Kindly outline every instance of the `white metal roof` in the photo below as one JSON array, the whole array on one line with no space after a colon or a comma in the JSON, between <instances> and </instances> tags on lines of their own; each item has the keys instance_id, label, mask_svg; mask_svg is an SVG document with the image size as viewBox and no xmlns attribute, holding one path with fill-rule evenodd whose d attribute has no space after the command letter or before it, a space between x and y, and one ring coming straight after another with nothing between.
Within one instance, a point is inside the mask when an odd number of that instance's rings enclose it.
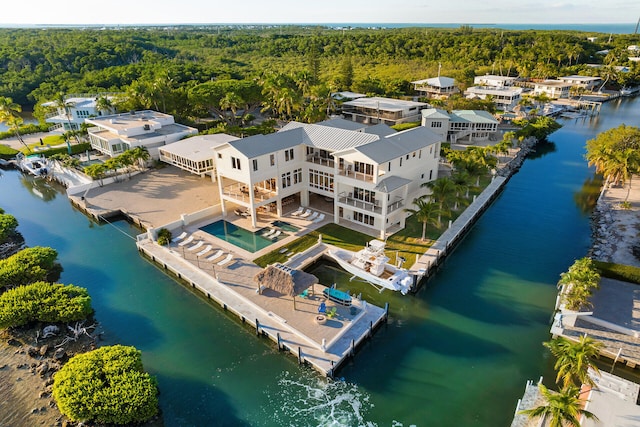
<instances>
[{"instance_id":1,"label":"white metal roof","mask_svg":"<svg viewBox=\"0 0 640 427\"><path fill-rule=\"evenodd\" d=\"M449 119L449 115L446 110L434 108L428 108L430 109L425 109L421 112L423 117L427 118L436 119Z\"/></svg>"},{"instance_id":2,"label":"white metal roof","mask_svg":"<svg viewBox=\"0 0 640 427\"><path fill-rule=\"evenodd\" d=\"M238 139L237 137L226 134L215 134L213 135L207 135L197 136L178 141L161 147L159 151L169 153L195 161L201 161L214 158L214 154L213 148Z\"/></svg>"},{"instance_id":3,"label":"white metal roof","mask_svg":"<svg viewBox=\"0 0 640 427\"><path fill-rule=\"evenodd\" d=\"M412 181L409 179L393 175L383 179L376 185L375 190L387 193L389 193L395 190L411 183Z\"/></svg>"},{"instance_id":4,"label":"white metal roof","mask_svg":"<svg viewBox=\"0 0 640 427\"><path fill-rule=\"evenodd\" d=\"M385 111L402 111L414 107L425 107L429 105L427 103L395 99L379 97L367 97L365 98L360 98L343 103L344 106L350 106L368 108L377 109Z\"/></svg>"},{"instance_id":5,"label":"white metal roof","mask_svg":"<svg viewBox=\"0 0 640 427\"><path fill-rule=\"evenodd\" d=\"M413 84L419 84L417 85L426 84L435 87L450 87L454 86L455 82L456 81L452 78L440 76L416 81L410 82Z\"/></svg>"},{"instance_id":6,"label":"white metal roof","mask_svg":"<svg viewBox=\"0 0 640 427\"><path fill-rule=\"evenodd\" d=\"M459 122L486 123L493 123L497 124L498 122L491 114L486 111L482 110L453 110L450 116L452 122Z\"/></svg>"},{"instance_id":7,"label":"white metal roof","mask_svg":"<svg viewBox=\"0 0 640 427\"><path fill-rule=\"evenodd\" d=\"M421 126L397 133L368 144L359 146L354 148L356 151L360 152L379 164L390 161L399 157L419 150L442 141L441 136L422 126Z\"/></svg>"}]
</instances>

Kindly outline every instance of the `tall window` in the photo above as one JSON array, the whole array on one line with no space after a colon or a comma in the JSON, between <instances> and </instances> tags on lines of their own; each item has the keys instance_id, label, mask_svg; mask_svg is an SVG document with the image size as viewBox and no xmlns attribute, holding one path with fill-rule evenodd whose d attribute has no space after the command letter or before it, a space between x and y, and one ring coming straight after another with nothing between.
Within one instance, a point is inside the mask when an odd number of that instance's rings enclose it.
<instances>
[{"instance_id":1,"label":"tall window","mask_svg":"<svg viewBox=\"0 0 640 427\"><path fill-rule=\"evenodd\" d=\"M301 168L296 170L293 173L294 184L297 184L302 182L302 170Z\"/></svg>"},{"instance_id":2,"label":"tall window","mask_svg":"<svg viewBox=\"0 0 640 427\"><path fill-rule=\"evenodd\" d=\"M253 165L253 171L257 171L258 169L258 161L257 159L253 159L252 161Z\"/></svg>"},{"instance_id":3,"label":"tall window","mask_svg":"<svg viewBox=\"0 0 640 427\"><path fill-rule=\"evenodd\" d=\"M231 157L232 167L234 169L241 170L240 158Z\"/></svg>"},{"instance_id":4,"label":"tall window","mask_svg":"<svg viewBox=\"0 0 640 427\"><path fill-rule=\"evenodd\" d=\"M334 178L333 174L321 171L310 169L309 172L309 187L315 188L329 192L333 192L334 186Z\"/></svg>"},{"instance_id":5,"label":"tall window","mask_svg":"<svg viewBox=\"0 0 640 427\"><path fill-rule=\"evenodd\" d=\"M371 203L375 203L376 199L375 198L375 194L377 194L373 191L362 189L354 186L353 191L353 197L356 199Z\"/></svg>"},{"instance_id":6,"label":"tall window","mask_svg":"<svg viewBox=\"0 0 640 427\"><path fill-rule=\"evenodd\" d=\"M282 187L283 189L288 187L291 186L291 172L287 172L283 174L282 175Z\"/></svg>"},{"instance_id":7,"label":"tall window","mask_svg":"<svg viewBox=\"0 0 640 427\"><path fill-rule=\"evenodd\" d=\"M294 149L293 148L285 150L285 161L289 161L294 159Z\"/></svg>"},{"instance_id":8,"label":"tall window","mask_svg":"<svg viewBox=\"0 0 640 427\"><path fill-rule=\"evenodd\" d=\"M354 212L353 217L354 221L369 225L374 226L374 217L360 212Z\"/></svg>"},{"instance_id":9,"label":"tall window","mask_svg":"<svg viewBox=\"0 0 640 427\"><path fill-rule=\"evenodd\" d=\"M431 122L431 127L434 128L441 128L442 126L442 122Z\"/></svg>"},{"instance_id":10,"label":"tall window","mask_svg":"<svg viewBox=\"0 0 640 427\"><path fill-rule=\"evenodd\" d=\"M275 154L270 154L270 166L275 166Z\"/></svg>"}]
</instances>

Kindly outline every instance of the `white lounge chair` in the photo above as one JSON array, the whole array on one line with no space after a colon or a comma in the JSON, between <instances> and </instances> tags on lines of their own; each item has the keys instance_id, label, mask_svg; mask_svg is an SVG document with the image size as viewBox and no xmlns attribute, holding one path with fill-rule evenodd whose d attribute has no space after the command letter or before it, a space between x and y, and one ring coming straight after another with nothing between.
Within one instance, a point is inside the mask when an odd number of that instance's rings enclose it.
<instances>
[{"instance_id":1,"label":"white lounge chair","mask_svg":"<svg viewBox=\"0 0 640 427\"><path fill-rule=\"evenodd\" d=\"M218 251L213 254L214 255L209 256L206 260L208 261L212 261L218 258L224 254L223 250L218 250Z\"/></svg>"},{"instance_id":2,"label":"white lounge chair","mask_svg":"<svg viewBox=\"0 0 640 427\"><path fill-rule=\"evenodd\" d=\"M175 237L171 240L174 244L175 243L183 239L187 236L188 233L185 231L179 235Z\"/></svg>"},{"instance_id":3,"label":"white lounge chair","mask_svg":"<svg viewBox=\"0 0 640 427\"><path fill-rule=\"evenodd\" d=\"M291 213L292 216L298 216L303 213L305 208L301 206L297 209L297 210Z\"/></svg>"},{"instance_id":4,"label":"white lounge chair","mask_svg":"<svg viewBox=\"0 0 640 427\"><path fill-rule=\"evenodd\" d=\"M275 240L282 234L282 231L278 230L274 233L274 234L270 236L270 239Z\"/></svg>"},{"instance_id":5,"label":"white lounge chair","mask_svg":"<svg viewBox=\"0 0 640 427\"><path fill-rule=\"evenodd\" d=\"M274 229L270 229L269 231L264 234L263 233L263 237L268 237L274 234L278 230Z\"/></svg>"},{"instance_id":6,"label":"white lounge chair","mask_svg":"<svg viewBox=\"0 0 640 427\"><path fill-rule=\"evenodd\" d=\"M205 248L196 254L198 258L199 257L204 255L213 249L211 245L207 245Z\"/></svg>"},{"instance_id":7,"label":"white lounge chair","mask_svg":"<svg viewBox=\"0 0 640 427\"><path fill-rule=\"evenodd\" d=\"M203 241L199 241L194 245L188 248L187 250L190 251L194 251L200 248L204 245L204 243Z\"/></svg>"},{"instance_id":8,"label":"white lounge chair","mask_svg":"<svg viewBox=\"0 0 640 427\"><path fill-rule=\"evenodd\" d=\"M313 221L314 220L318 217L319 213L317 212L313 212L313 214L307 218L309 221Z\"/></svg>"},{"instance_id":9,"label":"white lounge chair","mask_svg":"<svg viewBox=\"0 0 640 427\"><path fill-rule=\"evenodd\" d=\"M233 259L233 256L230 252L224 259L217 263L218 266L223 266L227 264Z\"/></svg>"},{"instance_id":10,"label":"white lounge chair","mask_svg":"<svg viewBox=\"0 0 640 427\"><path fill-rule=\"evenodd\" d=\"M323 214L318 215L318 217L313 220L314 223L318 223L324 220L325 218L325 214L321 213Z\"/></svg>"},{"instance_id":11,"label":"white lounge chair","mask_svg":"<svg viewBox=\"0 0 640 427\"><path fill-rule=\"evenodd\" d=\"M194 240L194 236L192 235L185 240L179 243L179 246L184 246L190 243Z\"/></svg>"},{"instance_id":12,"label":"white lounge chair","mask_svg":"<svg viewBox=\"0 0 640 427\"><path fill-rule=\"evenodd\" d=\"M306 218L310 216L313 212L309 209L307 209L304 213L300 214L299 217L304 218Z\"/></svg>"}]
</instances>

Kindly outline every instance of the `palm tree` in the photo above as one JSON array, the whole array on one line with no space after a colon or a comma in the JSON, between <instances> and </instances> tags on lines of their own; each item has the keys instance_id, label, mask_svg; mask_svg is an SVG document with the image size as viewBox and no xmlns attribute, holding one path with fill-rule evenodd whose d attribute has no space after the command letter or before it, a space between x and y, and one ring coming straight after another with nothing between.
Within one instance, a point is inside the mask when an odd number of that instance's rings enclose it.
<instances>
[{"instance_id":1,"label":"palm tree","mask_svg":"<svg viewBox=\"0 0 640 427\"><path fill-rule=\"evenodd\" d=\"M585 335L579 338L577 342L572 341L562 336L555 338L548 342L543 343L551 352L556 358L556 362L553 368L557 371L556 384L562 380L564 387L586 384L594 387L595 383L589 375L589 368L599 375L599 371L593 360L598 357L603 344Z\"/></svg>"},{"instance_id":2,"label":"palm tree","mask_svg":"<svg viewBox=\"0 0 640 427\"><path fill-rule=\"evenodd\" d=\"M126 151L118 156L118 159L121 165L125 167L127 174L128 179L131 179L131 166L133 166L136 161L136 160L132 152L132 150L126 150Z\"/></svg>"},{"instance_id":3,"label":"palm tree","mask_svg":"<svg viewBox=\"0 0 640 427\"><path fill-rule=\"evenodd\" d=\"M437 203L439 207L438 222L440 226L442 214L447 214L450 210L450 206L455 200L455 196L458 191L453 181L448 177L442 177L432 181L421 184L421 187L427 187L431 189L432 193L429 197Z\"/></svg>"},{"instance_id":4,"label":"palm tree","mask_svg":"<svg viewBox=\"0 0 640 427\"><path fill-rule=\"evenodd\" d=\"M144 169L146 163L150 158L149 152L147 148L142 146L137 146L130 150L133 158L138 164L140 168Z\"/></svg>"},{"instance_id":5,"label":"palm tree","mask_svg":"<svg viewBox=\"0 0 640 427\"><path fill-rule=\"evenodd\" d=\"M539 389L546 403L535 408L520 411L519 413L527 415L531 418L548 418L550 427L580 427L580 418L583 416L589 419L598 420L596 416L583 408L583 403L579 397L580 392L578 388L574 386L570 386L566 387L559 392L554 392L550 390L542 384L539 384Z\"/></svg>"},{"instance_id":6,"label":"palm tree","mask_svg":"<svg viewBox=\"0 0 640 427\"><path fill-rule=\"evenodd\" d=\"M90 178L99 180L99 184L102 188L103 184L103 180L105 176L107 169L104 163L95 163L84 168L84 171Z\"/></svg>"},{"instance_id":7,"label":"palm tree","mask_svg":"<svg viewBox=\"0 0 640 427\"><path fill-rule=\"evenodd\" d=\"M99 96L96 100L96 109L100 112L106 112L107 116L113 113L115 108L113 103L109 97L105 96Z\"/></svg>"},{"instance_id":8,"label":"palm tree","mask_svg":"<svg viewBox=\"0 0 640 427\"><path fill-rule=\"evenodd\" d=\"M598 289L600 281L600 275L593 261L588 256L575 261L569 268L567 272L561 273L561 277L558 283L558 287L562 289L561 298L569 310L580 310L582 307L590 305L589 300L594 290Z\"/></svg>"},{"instance_id":9,"label":"palm tree","mask_svg":"<svg viewBox=\"0 0 640 427\"><path fill-rule=\"evenodd\" d=\"M76 130L73 125L71 121L71 109L76 106L74 102L67 101L66 97L65 97L64 93L60 92L53 101L55 108L59 109L64 111L64 115L67 120L69 128L68 131L72 132ZM79 144L80 142L77 136L73 133L77 143Z\"/></svg>"},{"instance_id":10,"label":"palm tree","mask_svg":"<svg viewBox=\"0 0 640 427\"><path fill-rule=\"evenodd\" d=\"M426 239L426 233L427 225L431 224L435 226L439 226L441 212L436 202L431 201L427 201L423 198L415 198L412 204L416 205L416 209L407 208L405 211L415 215L417 221L422 222L423 225L421 241Z\"/></svg>"},{"instance_id":11,"label":"palm tree","mask_svg":"<svg viewBox=\"0 0 640 427\"><path fill-rule=\"evenodd\" d=\"M32 151L24 141L19 131L20 126L23 122L23 120L19 115L22 110L21 106L13 101L12 98L8 97L0 96L0 123L6 123L11 130L13 130L19 142L27 148L28 152Z\"/></svg>"},{"instance_id":12,"label":"palm tree","mask_svg":"<svg viewBox=\"0 0 640 427\"><path fill-rule=\"evenodd\" d=\"M104 166L105 166L107 170L113 171L114 175L114 181L118 182L118 170L122 165L120 159L117 157L113 157L108 159L104 162Z\"/></svg>"}]
</instances>

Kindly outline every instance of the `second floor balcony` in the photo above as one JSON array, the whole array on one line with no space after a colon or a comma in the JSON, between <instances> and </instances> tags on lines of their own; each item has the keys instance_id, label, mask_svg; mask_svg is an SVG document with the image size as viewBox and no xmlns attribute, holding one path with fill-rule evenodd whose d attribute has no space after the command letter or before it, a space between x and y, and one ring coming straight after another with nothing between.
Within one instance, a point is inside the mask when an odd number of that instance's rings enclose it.
<instances>
[{"instance_id":1,"label":"second floor balcony","mask_svg":"<svg viewBox=\"0 0 640 427\"><path fill-rule=\"evenodd\" d=\"M325 166L330 168L334 168L335 162L332 158L327 158L323 157L318 153L314 153L307 156L306 161L317 165Z\"/></svg>"},{"instance_id":2,"label":"second floor balcony","mask_svg":"<svg viewBox=\"0 0 640 427\"><path fill-rule=\"evenodd\" d=\"M358 199L353 197L353 193L343 192L339 194L338 201L340 203L362 210L379 214L383 213L383 209L380 201L374 200L369 201ZM402 208L404 208L405 204L403 199L398 199L398 200L391 202L387 205L386 213L388 214Z\"/></svg>"},{"instance_id":3,"label":"second floor balcony","mask_svg":"<svg viewBox=\"0 0 640 427\"><path fill-rule=\"evenodd\" d=\"M244 203L250 203L250 189L246 184L239 182L235 182L223 187L223 195ZM265 201L273 198L277 196L277 191L255 186L254 185L253 192L254 202L260 202Z\"/></svg>"},{"instance_id":4,"label":"second floor balcony","mask_svg":"<svg viewBox=\"0 0 640 427\"><path fill-rule=\"evenodd\" d=\"M373 183L374 181L374 175L362 172L354 171L352 165L347 165L340 168L339 171L339 175L344 176L355 179L361 181Z\"/></svg>"}]
</instances>

